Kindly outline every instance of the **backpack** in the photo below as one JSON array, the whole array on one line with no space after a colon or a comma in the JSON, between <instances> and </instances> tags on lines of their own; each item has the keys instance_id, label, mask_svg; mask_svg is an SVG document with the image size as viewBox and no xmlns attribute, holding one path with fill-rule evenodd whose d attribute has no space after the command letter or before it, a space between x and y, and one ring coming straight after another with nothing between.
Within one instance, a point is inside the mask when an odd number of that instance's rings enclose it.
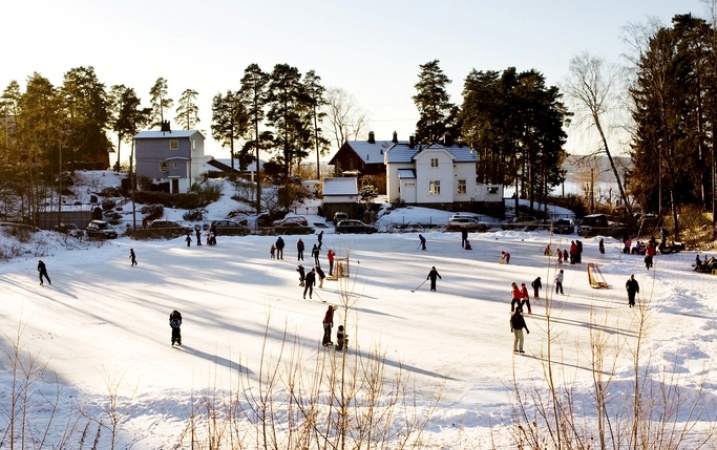
<instances>
[{"instance_id":1,"label":"backpack","mask_svg":"<svg viewBox=\"0 0 717 450\"><path fill-rule=\"evenodd\" d=\"M174 319L170 320L170 327L173 328L179 328L181 324L181 320L179 319Z\"/></svg>"},{"instance_id":2,"label":"backpack","mask_svg":"<svg viewBox=\"0 0 717 450\"><path fill-rule=\"evenodd\" d=\"M531 282L531 287L535 288L536 287L536 283L535 280Z\"/></svg>"}]
</instances>

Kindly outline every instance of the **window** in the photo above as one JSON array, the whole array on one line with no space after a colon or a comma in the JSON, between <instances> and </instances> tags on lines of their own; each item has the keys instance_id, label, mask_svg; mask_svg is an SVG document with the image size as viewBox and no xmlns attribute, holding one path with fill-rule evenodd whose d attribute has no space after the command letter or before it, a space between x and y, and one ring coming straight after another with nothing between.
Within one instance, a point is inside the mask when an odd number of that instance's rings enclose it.
<instances>
[{"instance_id":1,"label":"window","mask_svg":"<svg viewBox=\"0 0 717 450\"><path fill-rule=\"evenodd\" d=\"M488 194L497 194L498 192L498 187L492 186L487 188Z\"/></svg>"},{"instance_id":2,"label":"window","mask_svg":"<svg viewBox=\"0 0 717 450\"><path fill-rule=\"evenodd\" d=\"M355 168L355 161L353 157L349 157L348 162L348 170L354 170Z\"/></svg>"},{"instance_id":3,"label":"window","mask_svg":"<svg viewBox=\"0 0 717 450\"><path fill-rule=\"evenodd\" d=\"M438 158L431 158L431 167L439 167L439 162Z\"/></svg>"},{"instance_id":4,"label":"window","mask_svg":"<svg viewBox=\"0 0 717 450\"><path fill-rule=\"evenodd\" d=\"M429 194L432 195L440 195L440 181L438 180L433 180L429 182Z\"/></svg>"},{"instance_id":5,"label":"window","mask_svg":"<svg viewBox=\"0 0 717 450\"><path fill-rule=\"evenodd\" d=\"M466 180L464 179L460 179L458 180L457 193L460 194L465 194L467 193L467 189Z\"/></svg>"},{"instance_id":6,"label":"window","mask_svg":"<svg viewBox=\"0 0 717 450\"><path fill-rule=\"evenodd\" d=\"M170 150L178 150L179 148L178 140L174 139L170 139L172 140L169 140L169 146Z\"/></svg>"},{"instance_id":7,"label":"window","mask_svg":"<svg viewBox=\"0 0 717 450\"><path fill-rule=\"evenodd\" d=\"M160 161L160 169L159 167L160 172L168 172L168 165L166 161L162 161L161 163Z\"/></svg>"},{"instance_id":8,"label":"window","mask_svg":"<svg viewBox=\"0 0 717 450\"><path fill-rule=\"evenodd\" d=\"M178 162L173 162L172 165L172 169L178 169Z\"/></svg>"}]
</instances>

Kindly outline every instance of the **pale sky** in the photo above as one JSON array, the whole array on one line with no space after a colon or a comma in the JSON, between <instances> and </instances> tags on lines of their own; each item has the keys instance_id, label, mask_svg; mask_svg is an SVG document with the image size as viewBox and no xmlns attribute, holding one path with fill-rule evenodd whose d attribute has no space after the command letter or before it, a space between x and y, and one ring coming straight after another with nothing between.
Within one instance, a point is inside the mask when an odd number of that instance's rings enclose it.
<instances>
[{"instance_id":1,"label":"pale sky","mask_svg":"<svg viewBox=\"0 0 717 450\"><path fill-rule=\"evenodd\" d=\"M375 131L377 139L390 139L394 130L402 140L413 134L418 116L413 100L420 65L438 58L445 74L453 81L449 86L452 101L460 105L463 81L472 69L501 71L514 65L519 71L536 69L545 75L549 85L559 84L566 78L570 59L585 51L617 63L627 48L622 41L622 28L630 23L645 24L651 16L668 25L673 15L687 13L706 18L706 8L702 0L604 0L600 2L573 0L519 0L498 2L494 0L393 0L383 1L269 0L250 2L241 0L167 1L28 0L3 2L0 40L3 44L0 84L4 89L12 79L23 83L35 71L61 86L64 73L78 66L93 66L99 78L108 87L121 83L135 89L145 105L149 107L149 90L159 76L166 78L175 105L184 89L193 89L199 93L200 128L210 138L211 100L216 93L238 88L246 66L256 62L266 72L283 63L297 67L302 74L314 69L326 87L338 87L351 94L371 118L367 130ZM208 153L227 158L229 152L210 139L206 146ZM572 136L567 150L579 154L576 148Z\"/></svg>"}]
</instances>

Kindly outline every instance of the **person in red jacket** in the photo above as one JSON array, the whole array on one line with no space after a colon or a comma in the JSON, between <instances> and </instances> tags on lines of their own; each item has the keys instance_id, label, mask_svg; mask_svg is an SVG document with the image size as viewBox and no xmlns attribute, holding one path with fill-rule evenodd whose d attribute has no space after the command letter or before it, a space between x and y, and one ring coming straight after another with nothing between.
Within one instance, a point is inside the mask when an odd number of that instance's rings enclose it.
<instances>
[{"instance_id":1,"label":"person in red jacket","mask_svg":"<svg viewBox=\"0 0 717 450\"><path fill-rule=\"evenodd\" d=\"M653 265L653 257L655 256L656 250L655 246L652 242L648 243L648 244L646 248L644 261L647 269L648 271Z\"/></svg>"},{"instance_id":2,"label":"person in red jacket","mask_svg":"<svg viewBox=\"0 0 717 450\"><path fill-rule=\"evenodd\" d=\"M532 314L531 306L530 303L529 298L529 294L525 283L521 283L521 307L524 308L527 304L528 314Z\"/></svg>"},{"instance_id":3,"label":"person in red jacket","mask_svg":"<svg viewBox=\"0 0 717 450\"><path fill-rule=\"evenodd\" d=\"M569 257L570 255L570 264L575 264L577 261L578 247L575 241L571 241L570 252Z\"/></svg>"},{"instance_id":4,"label":"person in red jacket","mask_svg":"<svg viewBox=\"0 0 717 450\"><path fill-rule=\"evenodd\" d=\"M329 248L327 255L329 266L329 277L333 276L333 270L335 254L333 250Z\"/></svg>"},{"instance_id":5,"label":"person in red jacket","mask_svg":"<svg viewBox=\"0 0 717 450\"><path fill-rule=\"evenodd\" d=\"M522 297L522 293L518 286L514 281L512 284L511 282L511 294L512 298L511 303L511 312L513 312L515 308L516 304L517 305L519 309L521 307Z\"/></svg>"}]
</instances>

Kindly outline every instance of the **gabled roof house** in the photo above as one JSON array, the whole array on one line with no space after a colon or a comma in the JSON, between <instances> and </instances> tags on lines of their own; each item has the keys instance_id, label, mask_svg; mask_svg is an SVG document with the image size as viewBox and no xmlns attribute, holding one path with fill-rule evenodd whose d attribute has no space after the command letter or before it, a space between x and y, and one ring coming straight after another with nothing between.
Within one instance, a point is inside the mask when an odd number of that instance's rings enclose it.
<instances>
[{"instance_id":1,"label":"gabled roof house","mask_svg":"<svg viewBox=\"0 0 717 450\"><path fill-rule=\"evenodd\" d=\"M172 193L186 193L193 183L201 181L203 167L209 157L204 155L204 136L198 130L168 130L168 125L166 130L156 131L143 131L134 136L135 144L136 173L138 178L144 177L152 180L153 184L158 185Z\"/></svg>"},{"instance_id":2,"label":"gabled roof house","mask_svg":"<svg viewBox=\"0 0 717 450\"><path fill-rule=\"evenodd\" d=\"M359 177L367 175L385 175L384 152L397 141L396 133L394 133L394 141L376 141L374 132L369 132L368 140L358 140L345 142L334 156L330 160L328 164L340 167L342 171L353 174Z\"/></svg>"}]
</instances>

